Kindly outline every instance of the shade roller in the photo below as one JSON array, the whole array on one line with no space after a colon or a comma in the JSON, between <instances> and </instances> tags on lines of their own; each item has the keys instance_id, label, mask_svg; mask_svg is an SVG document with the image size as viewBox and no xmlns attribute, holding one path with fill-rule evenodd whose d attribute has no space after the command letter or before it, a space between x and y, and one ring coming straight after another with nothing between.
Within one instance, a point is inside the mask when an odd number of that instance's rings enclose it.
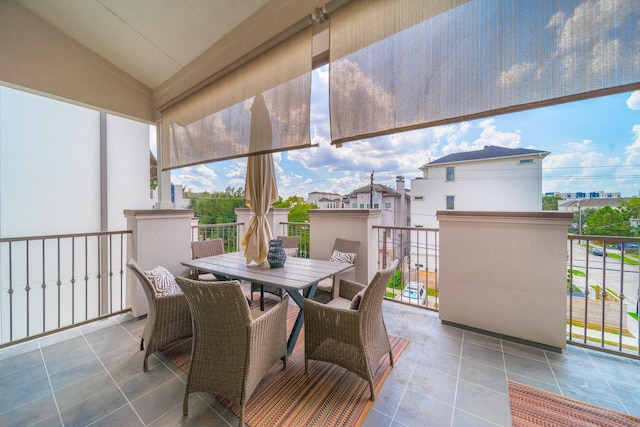
<instances>
[{"instance_id":1,"label":"shade roller","mask_svg":"<svg viewBox=\"0 0 640 427\"><path fill-rule=\"evenodd\" d=\"M257 154L286 150L310 145L311 43L312 32L310 28L301 32L163 112L162 117L162 166L164 170Z\"/></svg>"},{"instance_id":2,"label":"shade roller","mask_svg":"<svg viewBox=\"0 0 640 427\"><path fill-rule=\"evenodd\" d=\"M640 0L546 0L526 1L499 0L443 1L439 0L355 0L331 14L329 90L332 144L463 120L482 117L557 103L633 90L640 88Z\"/></svg>"}]
</instances>

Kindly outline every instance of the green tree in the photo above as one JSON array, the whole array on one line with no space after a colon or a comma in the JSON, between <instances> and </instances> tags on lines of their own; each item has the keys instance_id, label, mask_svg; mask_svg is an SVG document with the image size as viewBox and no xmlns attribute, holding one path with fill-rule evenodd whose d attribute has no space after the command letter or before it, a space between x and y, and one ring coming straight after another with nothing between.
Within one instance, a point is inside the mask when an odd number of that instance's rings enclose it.
<instances>
[{"instance_id":1,"label":"green tree","mask_svg":"<svg viewBox=\"0 0 640 427\"><path fill-rule=\"evenodd\" d=\"M284 200L281 198L272 206L275 208L286 208L290 209L288 216L288 222L308 222L309 220L308 210L318 208L316 204L306 202L301 196L291 196Z\"/></svg>"},{"instance_id":2,"label":"green tree","mask_svg":"<svg viewBox=\"0 0 640 427\"><path fill-rule=\"evenodd\" d=\"M629 221L625 221L621 212L619 209L615 209L609 206L604 206L586 220L585 234L596 235L623 236L627 235L629 231Z\"/></svg>"},{"instance_id":3,"label":"green tree","mask_svg":"<svg viewBox=\"0 0 640 427\"><path fill-rule=\"evenodd\" d=\"M631 198L627 201L621 201L619 208L623 219L626 223L629 231L627 235L630 236L636 236L640 235L640 228L631 228L630 219L640 219L640 196L636 196Z\"/></svg>"},{"instance_id":4,"label":"green tree","mask_svg":"<svg viewBox=\"0 0 640 427\"><path fill-rule=\"evenodd\" d=\"M587 223L588 219L595 214L598 210L597 208L583 208L579 210L574 212L574 217L573 222L577 225L582 224L584 228Z\"/></svg>"},{"instance_id":5,"label":"green tree","mask_svg":"<svg viewBox=\"0 0 640 427\"><path fill-rule=\"evenodd\" d=\"M229 187L223 192L207 193L207 192L196 195L192 194L196 197L191 198L190 208L194 209L194 215L199 218L199 224L210 224L233 223L237 221L237 216L234 208L245 207L245 203L243 189L236 189Z\"/></svg>"},{"instance_id":6,"label":"green tree","mask_svg":"<svg viewBox=\"0 0 640 427\"><path fill-rule=\"evenodd\" d=\"M542 210L553 211L557 211L558 209L558 201L563 199L559 196L543 196L542 201Z\"/></svg>"}]
</instances>

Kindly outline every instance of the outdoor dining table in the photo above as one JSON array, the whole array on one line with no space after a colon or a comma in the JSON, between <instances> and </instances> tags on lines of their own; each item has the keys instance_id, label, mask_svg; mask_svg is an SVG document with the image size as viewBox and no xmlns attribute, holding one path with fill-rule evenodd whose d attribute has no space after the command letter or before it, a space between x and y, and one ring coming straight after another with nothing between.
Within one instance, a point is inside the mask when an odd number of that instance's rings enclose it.
<instances>
[{"instance_id":1,"label":"outdoor dining table","mask_svg":"<svg viewBox=\"0 0 640 427\"><path fill-rule=\"evenodd\" d=\"M247 265L244 253L240 251L184 261L182 265L201 271L210 272L217 276L223 276L232 280L244 280L265 286L272 286L284 289L300 309L287 343L288 354L292 353L304 321L303 303L304 297L313 298L319 281L337 274L352 267L352 265L323 260L291 257L287 257L285 265L279 268L270 268L269 263L259 264L252 263Z\"/></svg>"}]
</instances>

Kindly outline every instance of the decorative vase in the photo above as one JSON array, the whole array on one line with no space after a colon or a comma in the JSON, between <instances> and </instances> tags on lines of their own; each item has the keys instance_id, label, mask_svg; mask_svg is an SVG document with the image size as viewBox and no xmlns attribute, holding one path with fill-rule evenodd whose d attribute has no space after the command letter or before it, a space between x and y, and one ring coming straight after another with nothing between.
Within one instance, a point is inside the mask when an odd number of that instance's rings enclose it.
<instances>
[{"instance_id":1,"label":"decorative vase","mask_svg":"<svg viewBox=\"0 0 640 427\"><path fill-rule=\"evenodd\" d=\"M285 250L283 246L283 240L279 239L270 240L269 250L267 256L267 260L271 268L279 268L284 266L286 259L286 254Z\"/></svg>"}]
</instances>

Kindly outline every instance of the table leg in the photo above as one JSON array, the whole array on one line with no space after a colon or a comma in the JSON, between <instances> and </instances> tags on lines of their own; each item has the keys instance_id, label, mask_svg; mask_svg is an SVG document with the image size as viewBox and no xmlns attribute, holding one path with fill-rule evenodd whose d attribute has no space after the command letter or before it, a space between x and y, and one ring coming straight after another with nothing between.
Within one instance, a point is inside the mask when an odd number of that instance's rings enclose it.
<instances>
[{"instance_id":1,"label":"table leg","mask_svg":"<svg viewBox=\"0 0 640 427\"><path fill-rule=\"evenodd\" d=\"M261 283L260 288L260 310L263 311L264 311L264 287Z\"/></svg>"},{"instance_id":2,"label":"table leg","mask_svg":"<svg viewBox=\"0 0 640 427\"><path fill-rule=\"evenodd\" d=\"M293 351L303 324L304 322L304 312L303 308L304 298L300 292L296 291L291 291L287 289L287 292L298 306L299 308L299 312L297 316L292 330L287 343L287 351L288 355L291 355ZM313 298L317 287L317 282L309 286L307 296L309 298Z\"/></svg>"}]
</instances>

